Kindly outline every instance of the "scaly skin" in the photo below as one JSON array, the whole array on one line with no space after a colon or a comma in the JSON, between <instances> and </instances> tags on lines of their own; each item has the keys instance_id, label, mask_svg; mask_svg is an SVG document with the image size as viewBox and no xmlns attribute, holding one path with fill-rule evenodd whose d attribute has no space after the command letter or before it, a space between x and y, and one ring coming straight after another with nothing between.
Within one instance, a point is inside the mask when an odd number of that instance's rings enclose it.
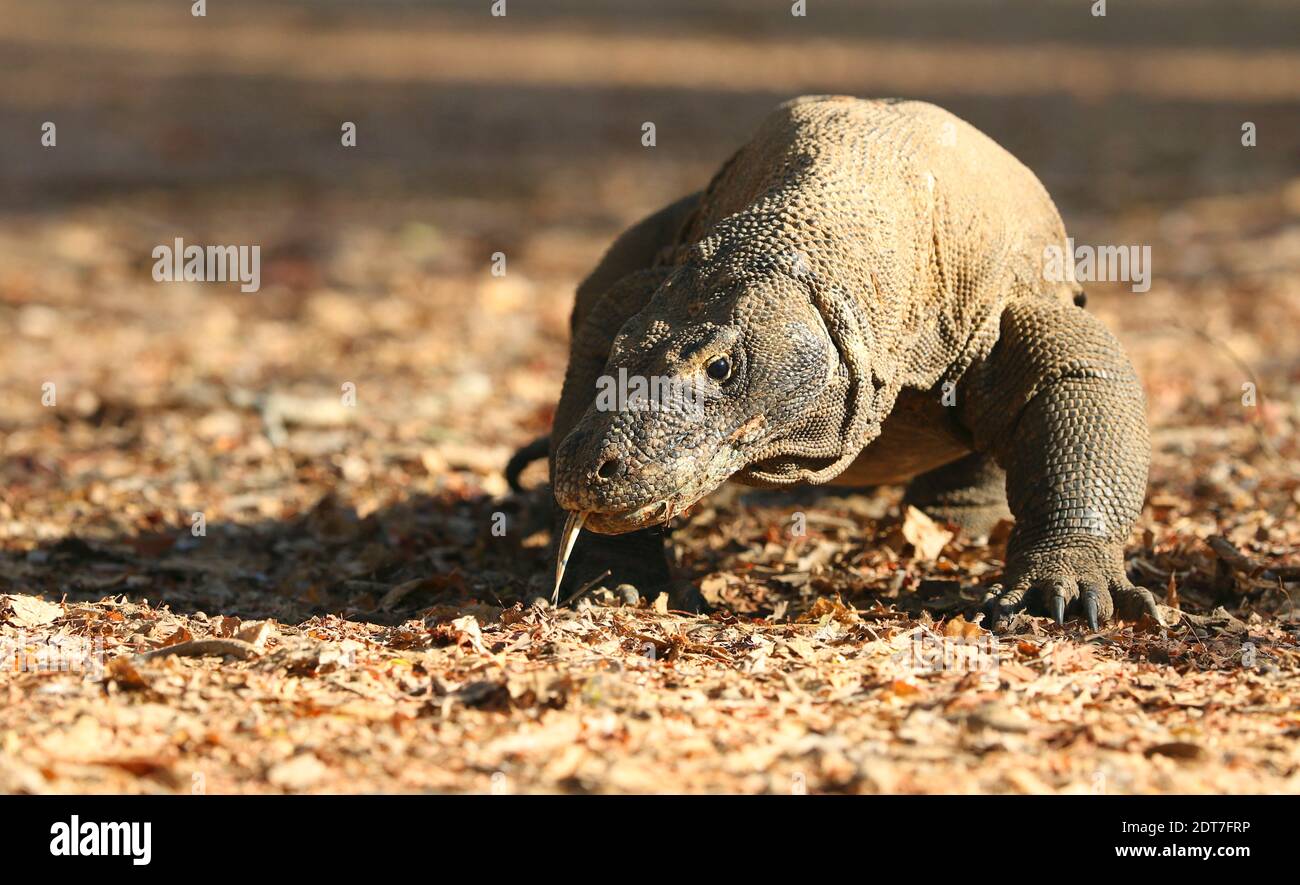
<instances>
[{"instance_id":1,"label":"scaly skin","mask_svg":"<svg viewBox=\"0 0 1300 885\"><path fill-rule=\"evenodd\" d=\"M549 463L552 486L555 482L555 442L565 439L591 404L595 394L597 377L603 373L612 342L623 322L643 308L663 278L665 271L651 268L661 250L675 241L684 221L697 206L698 193L672 203L630 228L615 241L597 266L579 286L571 323L572 336L569 365L550 437ZM586 531L579 537L569 561L559 598L564 599L608 570L607 585L631 584L650 600L672 586L664 545L667 525L610 536ZM553 534L557 539L566 514L556 504L552 516Z\"/></svg>"},{"instance_id":2,"label":"scaly skin","mask_svg":"<svg viewBox=\"0 0 1300 885\"><path fill-rule=\"evenodd\" d=\"M1095 318L1074 307L1043 300L1010 304L1003 314L998 346L965 378L964 421L973 429L976 444L1007 470L1007 496L1016 521L1007 549L1008 565L1002 583L991 589L987 608L994 623L1024 606L1032 594L1043 610L1060 617L1078 605L1093 627L1117 613L1133 618L1146 614L1160 621L1152 593L1132 586L1123 571L1123 545L1140 510L1147 480L1149 445L1142 388L1119 343Z\"/></svg>"},{"instance_id":3,"label":"scaly skin","mask_svg":"<svg viewBox=\"0 0 1300 885\"><path fill-rule=\"evenodd\" d=\"M1006 495L1006 474L989 454L973 453L949 464L918 476L908 484L903 501L904 506L916 506L936 520L959 526L968 538L987 536L1000 520L1012 518Z\"/></svg>"},{"instance_id":4,"label":"scaly skin","mask_svg":"<svg viewBox=\"0 0 1300 885\"><path fill-rule=\"evenodd\" d=\"M907 496L935 515L986 531L1007 504L1015 519L1003 582L991 591L989 612L995 623L1031 603L1058 617L1080 612L1090 621L1157 612L1151 595L1128 584L1121 551L1143 499L1149 455L1141 387L1115 338L1083 310L1077 285L1044 279L1043 250L1066 239L1052 200L1029 170L971 126L930 104L814 96L782 104L702 192L659 211L624 234L578 291L569 368L551 439L551 486L560 509L587 512L587 527L601 538L581 538L566 582L571 588L609 567L615 580L664 581L657 527L728 479L769 487L822 481L913 481ZM685 383L703 399L698 413L675 400L653 409L601 409L596 398L597 378L620 373ZM1005 500L996 489L1005 471Z\"/></svg>"}]
</instances>

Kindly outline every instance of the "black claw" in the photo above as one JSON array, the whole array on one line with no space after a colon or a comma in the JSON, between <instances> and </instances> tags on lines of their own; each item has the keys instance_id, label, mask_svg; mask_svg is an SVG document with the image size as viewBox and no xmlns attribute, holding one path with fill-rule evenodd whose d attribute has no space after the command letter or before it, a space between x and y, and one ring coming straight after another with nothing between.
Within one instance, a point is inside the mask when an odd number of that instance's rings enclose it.
<instances>
[{"instance_id":1,"label":"black claw","mask_svg":"<svg viewBox=\"0 0 1300 885\"><path fill-rule=\"evenodd\" d=\"M1098 601L1094 595L1090 594L1085 596L1083 601L1085 614L1090 630L1094 632L1099 631Z\"/></svg>"},{"instance_id":2,"label":"black claw","mask_svg":"<svg viewBox=\"0 0 1300 885\"><path fill-rule=\"evenodd\" d=\"M1053 617L1058 625L1063 625L1065 616L1065 599L1059 596L1052 599Z\"/></svg>"}]
</instances>

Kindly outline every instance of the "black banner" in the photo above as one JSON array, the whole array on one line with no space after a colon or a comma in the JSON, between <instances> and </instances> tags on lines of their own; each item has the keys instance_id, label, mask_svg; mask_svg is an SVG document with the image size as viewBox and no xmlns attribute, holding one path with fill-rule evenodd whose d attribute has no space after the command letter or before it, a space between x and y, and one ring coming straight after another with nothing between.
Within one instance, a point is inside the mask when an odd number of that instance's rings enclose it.
<instances>
[{"instance_id":1,"label":"black banner","mask_svg":"<svg viewBox=\"0 0 1300 885\"><path fill-rule=\"evenodd\" d=\"M1221 870L1243 862L1284 859L1294 846L1296 799L1288 796L868 797L818 796L744 797L417 796L174 797L37 797L0 799L9 860L26 864L112 871L118 875L219 865L249 872L301 871L304 864L339 861L401 866L514 857L578 852L577 870L594 861L627 865L656 844L660 863L672 863L671 852L689 850L691 868L732 871L774 855L908 859L961 872L968 865L999 857L1016 862L1109 861L1119 864L1172 862L1171 870L1209 861Z\"/></svg>"}]
</instances>

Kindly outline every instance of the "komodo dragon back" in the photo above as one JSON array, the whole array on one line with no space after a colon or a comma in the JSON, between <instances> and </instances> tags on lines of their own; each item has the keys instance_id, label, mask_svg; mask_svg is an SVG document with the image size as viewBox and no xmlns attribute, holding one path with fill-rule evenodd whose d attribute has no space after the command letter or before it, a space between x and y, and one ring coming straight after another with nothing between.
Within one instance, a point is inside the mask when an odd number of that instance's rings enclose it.
<instances>
[{"instance_id":1,"label":"komodo dragon back","mask_svg":"<svg viewBox=\"0 0 1300 885\"><path fill-rule=\"evenodd\" d=\"M1036 295L1071 301L1079 295L1076 283L1044 280L1042 257L1047 246L1064 246L1065 228L1047 191L1030 170L990 138L943 108L922 101L866 100L842 96L808 96L781 104L713 179L678 239L676 264L729 262L738 278L778 256L792 256L814 282L834 283L823 314L853 313L870 355L866 370L875 389L873 398L859 397L859 422L845 415L836 427L814 419L803 435L834 434L841 445L836 458L820 461L815 469L780 458L749 467L741 478L763 486L830 479L871 440L901 387L929 388L945 377L957 377L996 335L998 317L1009 299Z\"/></svg>"}]
</instances>

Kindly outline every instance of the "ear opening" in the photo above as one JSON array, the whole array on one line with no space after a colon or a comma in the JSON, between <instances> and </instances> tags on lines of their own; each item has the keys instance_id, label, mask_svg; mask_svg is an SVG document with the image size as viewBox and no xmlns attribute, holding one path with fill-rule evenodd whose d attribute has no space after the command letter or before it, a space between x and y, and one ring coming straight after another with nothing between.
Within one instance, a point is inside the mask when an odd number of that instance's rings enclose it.
<instances>
[{"instance_id":1,"label":"ear opening","mask_svg":"<svg viewBox=\"0 0 1300 885\"><path fill-rule=\"evenodd\" d=\"M841 360L847 371L847 389L840 431L840 452L833 462L821 469L809 472L807 481L817 483L829 481L848 467L866 445L879 435L882 420L889 403L884 402L891 385L877 373L876 341L871 327L862 322L862 307L854 295L835 282L824 280L811 273L809 279L814 304L825 323Z\"/></svg>"},{"instance_id":2,"label":"ear opening","mask_svg":"<svg viewBox=\"0 0 1300 885\"><path fill-rule=\"evenodd\" d=\"M812 302L823 322L838 354L842 384L834 384L817 405L818 415L808 422L808 426L782 436L783 440L799 439L809 441L805 450L800 452L781 452L744 471L747 480L764 485L786 485L798 482L817 484L830 481L845 470L868 444L879 435L882 421L898 392L894 371L882 372L878 367L877 341L869 325L862 322L862 307L854 295L839 285L810 272L803 276L809 284ZM821 438L825 443L812 442Z\"/></svg>"}]
</instances>

